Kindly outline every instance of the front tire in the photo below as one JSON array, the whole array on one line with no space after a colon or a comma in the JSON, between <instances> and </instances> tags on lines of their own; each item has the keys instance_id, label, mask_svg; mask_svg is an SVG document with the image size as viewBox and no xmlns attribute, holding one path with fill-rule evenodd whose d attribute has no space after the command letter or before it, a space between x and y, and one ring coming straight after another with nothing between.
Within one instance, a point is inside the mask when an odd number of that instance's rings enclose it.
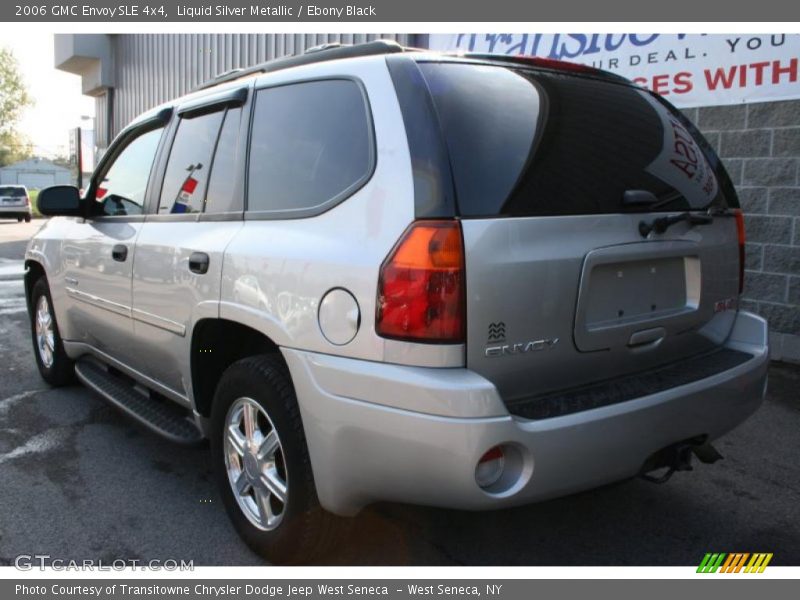
<instances>
[{"instance_id":1,"label":"front tire","mask_svg":"<svg viewBox=\"0 0 800 600\"><path fill-rule=\"evenodd\" d=\"M253 550L274 564L291 564L306 563L322 556L344 534L344 521L322 510L316 493L309 455L295 394L286 365L278 354L268 354L243 359L230 366L220 379L214 398L211 419L211 446L214 474L227 511L238 533Z\"/></svg>"},{"instance_id":2,"label":"front tire","mask_svg":"<svg viewBox=\"0 0 800 600\"><path fill-rule=\"evenodd\" d=\"M41 277L35 283L31 291L30 306L31 331L34 353L38 369L42 378L52 386L62 386L74 382L74 362L66 355L60 335L48 284L45 278Z\"/></svg>"}]
</instances>

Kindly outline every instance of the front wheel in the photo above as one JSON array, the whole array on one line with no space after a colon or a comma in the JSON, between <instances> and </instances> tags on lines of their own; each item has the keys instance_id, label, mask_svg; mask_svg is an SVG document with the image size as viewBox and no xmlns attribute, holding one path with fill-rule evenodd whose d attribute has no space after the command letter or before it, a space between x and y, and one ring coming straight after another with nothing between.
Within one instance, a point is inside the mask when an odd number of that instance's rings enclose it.
<instances>
[{"instance_id":1,"label":"front wheel","mask_svg":"<svg viewBox=\"0 0 800 600\"><path fill-rule=\"evenodd\" d=\"M347 523L322 509L317 498L309 455L295 394L287 369L280 356L270 354L251 357L236 362L225 371L217 387L211 417L212 435L211 444L214 472L227 512L239 534L251 548L274 564L290 564L307 563L324 555L344 534Z\"/></svg>"},{"instance_id":2,"label":"front wheel","mask_svg":"<svg viewBox=\"0 0 800 600\"><path fill-rule=\"evenodd\" d=\"M48 383L54 386L61 386L74 382L74 362L66 355L63 345L54 313L52 300L46 279L42 277L35 282L31 292L30 305L31 331L35 357L38 369L43 379Z\"/></svg>"}]
</instances>

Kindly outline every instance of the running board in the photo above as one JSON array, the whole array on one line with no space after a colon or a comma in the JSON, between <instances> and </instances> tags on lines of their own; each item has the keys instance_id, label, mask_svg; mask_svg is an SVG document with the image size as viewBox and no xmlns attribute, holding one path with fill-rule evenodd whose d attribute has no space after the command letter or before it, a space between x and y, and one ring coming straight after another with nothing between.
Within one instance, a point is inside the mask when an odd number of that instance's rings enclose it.
<instances>
[{"instance_id":1,"label":"running board","mask_svg":"<svg viewBox=\"0 0 800 600\"><path fill-rule=\"evenodd\" d=\"M76 362L75 371L79 380L121 411L154 432L173 442L186 445L199 443L203 438L201 432L189 417L187 412L168 400L154 399L138 391L121 376L111 373L102 363L91 357L83 357Z\"/></svg>"}]
</instances>

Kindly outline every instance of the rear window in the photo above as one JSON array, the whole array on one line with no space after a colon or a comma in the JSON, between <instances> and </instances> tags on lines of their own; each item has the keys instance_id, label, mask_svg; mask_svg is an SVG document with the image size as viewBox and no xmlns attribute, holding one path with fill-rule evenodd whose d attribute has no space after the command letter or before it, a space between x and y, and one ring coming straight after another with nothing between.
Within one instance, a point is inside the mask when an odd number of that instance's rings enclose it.
<instances>
[{"instance_id":1,"label":"rear window","mask_svg":"<svg viewBox=\"0 0 800 600\"><path fill-rule=\"evenodd\" d=\"M26 195L25 190L20 187L7 186L5 187L0 187L0 196L13 197L25 197Z\"/></svg>"},{"instance_id":2,"label":"rear window","mask_svg":"<svg viewBox=\"0 0 800 600\"><path fill-rule=\"evenodd\" d=\"M616 213L634 210L699 210L714 205L735 204L735 193L715 154L690 122L664 102L641 89L590 78L503 67L449 63L420 63L439 119L450 160L460 215L467 217L498 216L537 216ZM626 191L649 192L657 202L646 207L622 205Z\"/></svg>"}]
</instances>

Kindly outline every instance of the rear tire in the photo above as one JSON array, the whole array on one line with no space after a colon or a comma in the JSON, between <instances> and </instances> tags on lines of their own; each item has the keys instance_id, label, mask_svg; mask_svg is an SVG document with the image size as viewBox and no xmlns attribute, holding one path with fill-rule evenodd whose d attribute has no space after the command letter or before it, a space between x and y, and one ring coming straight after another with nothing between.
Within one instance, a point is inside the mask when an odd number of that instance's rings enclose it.
<instances>
[{"instance_id":1,"label":"rear tire","mask_svg":"<svg viewBox=\"0 0 800 600\"><path fill-rule=\"evenodd\" d=\"M23 219L22 217L17 217L17 222L20 223L24 220Z\"/></svg>"},{"instance_id":2,"label":"rear tire","mask_svg":"<svg viewBox=\"0 0 800 600\"><path fill-rule=\"evenodd\" d=\"M30 223L31 221L31 217L30 215L26 215L24 218L24 220L26 223Z\"/></svg>"},{"instance_id":3,"label":"rear tire","mask_svg":"<svg viewBox=\"0 0 800 600\"><path fill-rule=\"evenodd\" d=\"M31 292L30 305L31 332L35 359L41 376L46 382L53 386L62 386L75 382L74 367L74 362L66 355L60 335L48 284L44 277L40 277L34 284Z\"/></svg>"},{"instance_id":4,"label":"rear tire","mask_svg":"<svg viewBox=\"0 0 800 600\"><path fill-rule=\"evenodd\" d=\"M280 355L268 354L242 359L229 367L222 376L216 389L211 416L211 448L214 474L228 514L240 536L256 552L274 564L293 564L306 563L322 557L344 536L348 522L329 513L320 506L315 487L309 454L295 394L287 368Z\"/></svg>"}]
</instances>

